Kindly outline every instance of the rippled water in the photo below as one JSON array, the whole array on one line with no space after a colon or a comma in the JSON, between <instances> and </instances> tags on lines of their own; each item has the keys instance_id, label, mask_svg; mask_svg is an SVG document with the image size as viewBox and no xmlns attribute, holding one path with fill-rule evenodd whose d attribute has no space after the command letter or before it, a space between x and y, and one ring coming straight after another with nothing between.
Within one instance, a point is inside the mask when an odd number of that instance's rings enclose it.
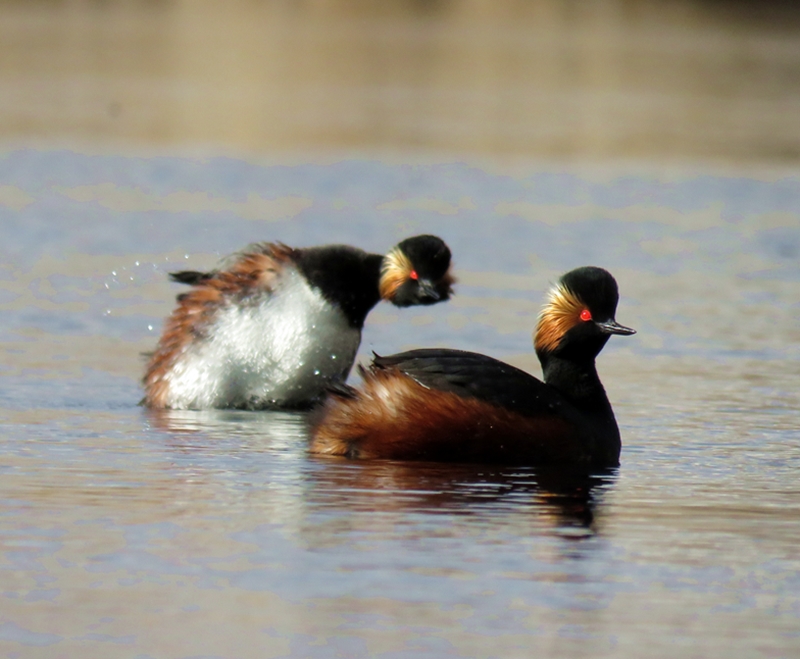
<instances>
[{"instance_id":1,"label":"rippled water","mask_svg":"<svg viewBox=\"0 0 800 659\"><path fill-rule=\"evenodd\" d=\"M407 166L355 160L331 165L265 166L234 160L141 159L20 150L0 159L3 245L0 530L0 647L9 656L314 656L643 656L794 656L800 648L800 514L798 425L800 348L799 179L680 175L663 178L541 171L511 177L463 165ZM342 241L379 251L420 230L441 234L451 245L460 282L453 302L408 312L381 306L370 316L361 353L443 345L483 351L537 372L529 337L545 287L563 270L585 263L604 265L618 277L622 296L617 319L640 330L632 339L613 339L598 361L623 433L622 467L587 479L513 469L338 461L308 457L303 415L216 411L153 413L138 408L141 352L151 349L177 289L164 276L173 268L204 267L252 240L279 239L295 245Z\"/></svg>"},{"instance_id":2,"label":"rippled water","mask_svg":"<svg viewBox=\"0 0 800 659\"><path fill-rule=\"evenodd\" d=\"M800 13L792 3L696 0L552 0L327 2L70 2L0 2L0 589L0 655L7 657L259 657L795 657L800 655L800 125ZM617 319L640 333L611 340L597 363L623 431L621 468L586 477L493 467L332 460L307 455L304 415L229 411L151 413L138 407L144 353L152 349L179 287L166 281L170 270L206 268L252 241L279 240L295 246L342 242L379 252L420 231L442 235L454 252L458 294L446 305L406 310L380 305L368 318L360 358L417 346L479 350L539 374L530 336L544 291L562 272L582 264L603 265L615 274L622 294Z\"/></svg>"}]
</instances>

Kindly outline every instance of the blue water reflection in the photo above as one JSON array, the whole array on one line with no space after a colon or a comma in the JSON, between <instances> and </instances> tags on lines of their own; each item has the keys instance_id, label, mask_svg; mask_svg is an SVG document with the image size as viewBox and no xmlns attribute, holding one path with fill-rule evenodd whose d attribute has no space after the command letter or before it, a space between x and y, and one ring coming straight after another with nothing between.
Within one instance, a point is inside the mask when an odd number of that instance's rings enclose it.
<instances>
[{"instance_id":1,"label":"blue water reflection","mask_svg":"<svg viewBox=\"0 0 800 659\"><path fill-rule=\"evenodd\" d=\"M12 653L38 647L78 656L83 648L125 648L156 657L178 628L187 630L173 656L254 656L265 643L279 656L494 656L586 654L638 656L643 646L664 657L685 644L739 657L758 647L788 657L798 645L797 427L800 300L797 296L800 186L798 178L625 174L548 170L509 175L462 164L404 165L360 160L297 166L258 165L230 159L131 158L26 150L0 158L0 222L4 237L0 282L4 357L0 372L0 582L0 647ZM320 459L307 455L308 421L304 415L231 411L149 412L138 407L144 352L151 350L178 289L165 278L170 270L212 267L220 257L258 239L302 245L343 242L378 251L420 231L441 234L452 247L459 285L451 303L405 311L379 306L368 319L361 354L440 345L483 351L538 373L530 337L543 292L562 271L587 262L608 267L620 282L619 320L640 330L625 346L611 342L597 362L623 431L622 467L614 473L578 476L513 469Z\"/></svg>"}]
</instances>

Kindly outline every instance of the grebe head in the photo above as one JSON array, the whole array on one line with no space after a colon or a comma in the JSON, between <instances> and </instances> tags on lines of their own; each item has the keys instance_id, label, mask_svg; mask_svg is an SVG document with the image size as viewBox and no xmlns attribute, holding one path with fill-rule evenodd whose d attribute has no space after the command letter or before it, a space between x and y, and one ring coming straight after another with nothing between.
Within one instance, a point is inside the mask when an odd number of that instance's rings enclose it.
<instances>
[{"instance_id":1,"label":"grebe head","mask_svg":"<svg viewBox=\"0 0 800 659\"><path fill-rule=\"evenodd\" d=\"M435 304L449 299L455 279L450 273L451 252L446 244L440 238L430 235L422 235L403 240L385 256L382 264L379 288L382 299L387 300L400 307Z\"/></svg>"},{"instance_id":2,"label":"grebe head","mask_svg":"<svg viewBox=\"0 0 800 659\"><path fill-rule=\"evenodd\" d=\"M610 273L601 268L589 266L575 269L565 274L550 291L546 302L539 316L534 339L535 350L540 357L552 354L565 359L577 360L593 360L602 349L611 334L626 335L634 334L635 330L618 324L614 318L619 297L617 283Z\"/></svg>"}]
</instances>

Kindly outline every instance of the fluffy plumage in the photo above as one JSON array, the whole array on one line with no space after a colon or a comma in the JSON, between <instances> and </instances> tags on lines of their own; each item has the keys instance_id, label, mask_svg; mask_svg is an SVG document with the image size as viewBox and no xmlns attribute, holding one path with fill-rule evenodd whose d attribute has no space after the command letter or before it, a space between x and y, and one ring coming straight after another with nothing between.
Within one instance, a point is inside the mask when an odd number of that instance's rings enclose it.
<instances>
[{"instance_id":1,"label":"fluffy plumage","mask_svg":"<svg viewBox=\"0 0 800 659\"><path fill-rule=\"evenodd\" d=\"M392 269L384 266L384 257L344 245L295 249L279 243L260 243L230 258L222 269L208 273L187 271L171 274L173 280L193 287L177 297L177 306L167 320L159 344L149 361L144 378L145 396L142 403L150 407L179 409L232 408L301 408L311 406L322 396L327 386L346 379L356 354L365 317L381 298L380 284L382 275ZM412 253L405 256L413 269L438 275L436 279L401 283L384 298L400 307L448 300L451 293L450 252L444 242L433 236L418 236L404 241L394 249L404 255L403 246Z\"/></svg>"}]
</instances>

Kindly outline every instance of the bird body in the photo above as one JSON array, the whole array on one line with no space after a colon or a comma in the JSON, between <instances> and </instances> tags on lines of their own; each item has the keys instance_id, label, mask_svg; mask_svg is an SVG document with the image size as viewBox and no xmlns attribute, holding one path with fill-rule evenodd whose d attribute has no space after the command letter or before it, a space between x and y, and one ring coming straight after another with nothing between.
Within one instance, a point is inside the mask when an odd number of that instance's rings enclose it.
<instances>
[{"instance_id":1,"label":"bird body","mask_svg":"<svg viewBox=\"0 0 800 659\"><path fill-rule=\"evenodd\" d=\"M229 266L211 273L189 271L172 274L173 280L192 285L191 291L178 296L178 305L168 320L158 346L151 358L144 378L146 406L176 409L232 408L304 408L316 403L330 384L345 380L355 359L366 315L382 297L400 306L434 303L448 299L453 279L449 274L450 253L443 241L432 236L421 236L403 241L395 250L409 243L420 263L409 262L408 271L400 271L383 257L346 246L293 249L281 244L256 244L234 258ZM432 276L427 275L434 260Z\"/></svg>"},{"instance_id":2,"label":"bird body","mask_svg":"<svg viewBox=\"0 0 800 659\"><path fill-rule=\"evenodd\" d=\"M161 407L184 409L267 407L280 404L285 407L301 406L318 395L320 381L344 380L355 357L362 332L351 325L342 309L328 303L291 265L280 273L281 282L274 292L262 292L251 297L247 304L233 304L222 307L207 327L205 340L192 342L170 370L168 394Z\"/></svg>"},{"instance_id":3,"label":"bird body","mask_svg":"<svg viewBox=\"0 0 800 659\"><path fill-rule=\"evenodd\" d=\"M611 466L619 464L620 436L614 414L596 370L595 358L611 334L631 334L635 332L616 323L614 316L618 297L615 280L600 268L582 268L566 274L552 292L541 315L536 334L537 353L543 366L544 382L523 371L485 355L455 350L415 350L387 357L376 356L370 369L362 369L362 389L338 389L326 404L312 431L311 452L355 458L381 458L542 465L561 464Z\"/></svg>"}]
</instances>

